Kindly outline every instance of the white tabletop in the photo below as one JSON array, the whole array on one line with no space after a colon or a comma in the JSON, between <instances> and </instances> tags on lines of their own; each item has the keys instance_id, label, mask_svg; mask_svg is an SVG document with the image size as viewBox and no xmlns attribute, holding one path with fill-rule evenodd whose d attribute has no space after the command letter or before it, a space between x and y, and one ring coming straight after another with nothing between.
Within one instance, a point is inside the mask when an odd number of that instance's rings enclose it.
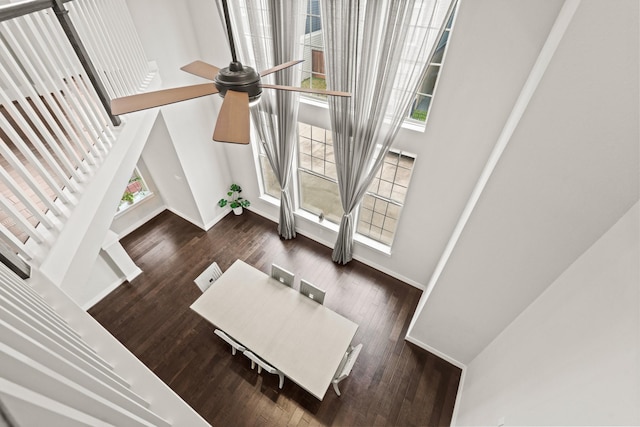
<instances>
[{"instance_id":1,"label":"white tabletop","mask_svg":"<svg viewBox=\"0 0 640 427\"><path fill-rule=\"evenodd\" d=\"M355 335L358 325L324 306L304 296L296 290L282 284L238 259L219 279L191 305L191 309L278 369L287 377L321 400L324 396L343 356Z\"/></svg>"}]
</instances>

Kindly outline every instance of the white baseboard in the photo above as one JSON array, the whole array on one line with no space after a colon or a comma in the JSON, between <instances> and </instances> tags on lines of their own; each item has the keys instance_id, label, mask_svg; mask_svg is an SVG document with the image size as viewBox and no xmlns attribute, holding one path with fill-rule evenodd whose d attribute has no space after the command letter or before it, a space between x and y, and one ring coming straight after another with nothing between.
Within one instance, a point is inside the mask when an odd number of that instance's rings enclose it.
<instances>
[{"instance_id":1,"label":"white baseboard","mask_svg":"<svg viewBox=\"0 0 640 427\"><path fill-rule=\"evenodd\" d=\"M201 222L193 220L193 219L188 217L181 212L178 211L173 208L167 206L166 209L185 220L202 229L206 231L203 224Z\"/></svg>"},{"instance_id":2,"label":"white baseboard","mask_svg":"<svg viewBox=\"0 0 640 427\"><path fill-rule=\"evenodd\" d=\"M135 271L134 271L127 276L125 280L130 282L136 278L141 274L144 272L138 267L136 267Z\"/></svg>"},{"instance_id":3,"label":"white baseboard","mask_svg":"<svg viewBox=\"0 0 640 427\"><path fill-rule=\"evenodd\" d=\"M232 211L229 209L224 211L212 220L205 224L205 231L207 231L210 229Z\"/></svg>"},{"instance_id":4,"label":"white baseboard","mask_svg":"<svg viewBox=\"0 0 640 427\"><path fill-rule=\"evenodd\" d=\"M411 336L405 336L405 340L412 343L425 350L435 355L461 369L464 371L466 369L466 365L447 355L438 350Z\"/></svg>"},{"instance_id":5,"label":"white baseboard","mask_svg":"<svg viewBox=\"0 0 640 427\"><path fill-rule=\"evenodd\" d=\"M425 350L454 365L462 370L459 386L457 391L454 405L454 409L450 426L455 426L459 407L462 396L462 392L467 369L466 365L447 355L417 339L416 339L408 335L405 336L405 340L412 343Z\"/></svg>"},{"instance_id":6,"label":"white baseboard","mask_svg":"<svg viewBox=\"0 0 640 427\"><path fill-rule=\"evenodd\" d=\"M461 375L459 386L458 388L454 405L454 410L452 415L451 426L457 426L457 417L459 410L462 394L464 384L467 370L464 368Z\"/></svg>"},{"instance_id":7,"label":"white baseboard","mask_svg":"<svg viewBox=\"0 0 640 427\"><path fill-rule=\"evenodd\" d=\"M232 211L224 211L215 218L204 225L187 217L182 213L168 206L160 206L141 219L132 224L119 234L119 238L122 238L134 231L141 226L165 210L168 210L178 216L206 231L207 231Z\"/></svg>"},{"instance_id":8,"label":"white baseboard","mask_svg":"<svg viewBox=\"0 0 640 427\"><path fill-rule=\"evenodd\" d=\"M150 212L149 214L128 226L125 230L118 235L119 239L120 239L126 236L149 221L162 212L167 209L165 206L161 206L156 209Z\"/></svg>"},{"instance_id":9,"label":"white baseboard","mask_svg":"<svg viewBox=\"0 0 640 427\"><path fill-rule=\"evenodd\" d=\"M82 305L82 309L86 311L95 305L103 299L109 294L122 284L127 280L124 278L120 278L110 285L108 286L88 302Z\"/></svg>"},{"instance_id":10,"label":"white baseboard","mask_svg":"<svg viewBox=\"0 0 640 427\"><path fill-rule=\"evenodd\" d=\"M390 276L414 287L421 290L424 290L424 285L420 283L401 275L396 272L364 258L354 253L353 258L354 259L375 269Z\"/></svg>"},{"instance_id":11,"label":"white baseboard","mask_svg":"<svg viewBox=\"0 0 640 427\"><path fill-rule=\"evenodd\" d=\"M424 290L424 285L397 273L389 269L371 261L357 254L353 254L353 259L358 261L392 277L419 289ZM333 248L335 244L335 241L329 241L302 229L298 225L296 228L296 233L304 236L329 248ZM277 225L279 218L261 211L251 210L255 213L276 223ZM296 220L310 221L307 219L300 215L296 214ZM358 242L354 242L355 245L362 245Z\"/></svg>"}]
</instances>

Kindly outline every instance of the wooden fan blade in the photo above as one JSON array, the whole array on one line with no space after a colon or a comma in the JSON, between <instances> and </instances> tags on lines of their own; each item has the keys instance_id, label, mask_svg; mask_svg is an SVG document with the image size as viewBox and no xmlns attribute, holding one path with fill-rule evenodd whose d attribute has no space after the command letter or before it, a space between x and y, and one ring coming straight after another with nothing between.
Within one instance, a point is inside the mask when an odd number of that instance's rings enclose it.
<instances>
[{"instance_id":1,"label":"wooden fan blade","mask_svg":"<svg viewBox=\"0 0 640 427\"><path fill-rule=\"evenodd\" d=\"M181 67L181 70L210 80L214 80L220 70L219 68L213 65L198 60L191 63Z\"/></svg>"},{"instance_id":2,"label":"wooden fan blade","mask_svg":"<svg viewBox=\"0 0 640 427\"><path fill-rule=\"evenodd\" d=\"M213 83L206 83L197 85L174 88L139 94L118 98L111 101L111 106L112 114L116 115L123 114L164 105L217 93L219 91Z\"/></svg>"},{"instance_id":3,"label":"wooden fan blade","mask_svg":"<svg viewBox=\"0 0 640 427\"><path fill-rule=\"evenodd\" d=\"M265 70L259 73L261 77L262 76L266 76L267 75L295 65L304 61L305 60L294 60L279 65L275 67Z\"/></svg>"},{"instance_id":4,"label":"wooden fan blade","mask_svg":"<svg viewBox=\"0 0 640 427\"><path fill-rule=\"evenodd\" d=\"M213 136L213 141L246 144L250 143L250 131L249 96L247 92L238 92L227 89L218 117Z\"/></svg>"},{"instance_id":5,"label":"wooden fan blade","mask_svg":"<svg viewBox=\"0 0 640 427\"><path fill-rule=\"evenodd\" d=\"M350 97L352 93L338 91L318 89L306 88L288 86L278 85L264 84L260 84L264 88L301 92L335 96Z\"/></svg>"}]
</instances>

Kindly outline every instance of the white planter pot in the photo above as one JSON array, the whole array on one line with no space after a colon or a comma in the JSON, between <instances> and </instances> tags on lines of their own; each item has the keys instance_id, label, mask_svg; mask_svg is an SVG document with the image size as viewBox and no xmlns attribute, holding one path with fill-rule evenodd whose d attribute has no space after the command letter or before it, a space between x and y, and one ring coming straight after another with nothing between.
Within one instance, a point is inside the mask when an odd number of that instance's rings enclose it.
<instances>
[{"instance_id":1,"label":"white planter pot","mask_svg":"<svg viewBox=\"0 0 640 427\"><path fill-rule=\"evenodd\" d=\"M235 215L241 215L243 212L243 208L241 205L240 207L234 208L232 209Z\"/></svg>"}]
</instances>

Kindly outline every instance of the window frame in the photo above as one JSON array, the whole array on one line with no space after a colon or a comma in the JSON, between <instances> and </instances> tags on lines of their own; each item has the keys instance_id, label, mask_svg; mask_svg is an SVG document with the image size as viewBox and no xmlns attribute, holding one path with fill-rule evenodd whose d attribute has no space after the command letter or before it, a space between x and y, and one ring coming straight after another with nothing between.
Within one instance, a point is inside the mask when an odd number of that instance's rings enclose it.
<instances>
[{"instance_id":1,"label":"window frame","mask_svg":"<svg viewBox=\"0 0 640 427\"><path fill-rule=\"evenodd\" d=\"M433 104L444 65L452 34L455 19L459 2L455 0L449 15L446 17L446 25L440 36L433 52L426 66L423 78L416 92L412 105L421 97L428 97L429 101L428 106L425 112L425 119L423 120L412 118L414 111L411 105L404 122L410 125L421 126L423 131L426 127L428 121L429 113ZM425 82L429 76L429 70L433 67L437 67L432 88L431 93L421 92L421 89L425 86ZM433 60L438 53L438 47L446 37L446 41L442 48L442 54L439 62Z\"/></svg>"},{"instance_id":2,"label":"window frame","mask_svg":"<svg viewBox=\"0 0 640 427\"><path fill-rule=\"evenodd\" d=\"M133 171L126 186L116 211L114 217L118 217L125 212L133 208L154 195L147 184L137 165ZM129 187L135 183L140 181L141 189L133 193L133 201L130 203L125 200L125 194L129 192Z\"/></svg>"},{"instance_id":3,"label":"window frame","mask_svg":"<svg viewBox=\"0 0 640 427\"><path fill-rule=\"evenodd\" d=\"M394 242L404 206L404 196L402 201L394 199L391 195L387 197L382 194L368 189L365 193L363 200L356 209L354 214L355 226L354 238L368 245L389 254ZM388 206L385 211L382 230L385 231L384 224L388 219L393 220L395 224L392 231L392 235L389 241L382 241L382 232L380 239L373 237L371 233L365 234L359 231L361 225L364 197L370 197L376 200L380 200L389 205L396 206L399 210L396 219L387 214ZM321 129L326 133L331 131L322 127L299 121L298 141L296 161L296 175L298 184L296 190L298 202L296 211L304 212L307 218L316 217L319 224L326 221L338 228L340 221L336 222L321 209L320 210L323 214L322 219L316 211L303 206L304 199L301 173L325 180L337 186L337 179L313 169L313 156L310 162L310 168L303 166L300 157L303 154L300 149L301 140L300 123L310 127L311 153L313 153L313 128ZM401 158L406 157L411 159L411 168L403 168L409 170L409 174L406 180L406 189L408 189L411 182L414 167L417 155L401 150L391 148L390 153L398 156L398 160L395 164L395 168L391 189L391 193L396 184ZM390 182L382 178L384 165L389 162L384 161L376 173L376 177L381 181ZM333 163L327 162L326 153L326 138L324 152L325 153L323 170L326 170L326 163ZM371 208L373 214L380 213ZM369 221L370 229L373 225L373 221ZM340 213L343 208L340 204Z\"/></svg>"},{"instance_id":4,"label":"window frame","mask_svg":"<svg viewBox=\"0 0 640 427\"><path fill-rule=\"evenodd\" d=\"M256 150L257 175L261 178L259 181L259 187L262 195L278 200L280 199L280 187L277 180L263 146L262 143L257 143L258 148ZM277 184L277 194L272 194L268 191L270 186L267 182L267 178L268 178Z\"/></svg>"},{"instance_id":5,"label":"window frame","mask_svg":"<svg viewBox=\"0 0 640 427\"><path fill-rule=\"evenodd\" d=\"M442 40L446 38L446 43L443 45L441 58L439 62L434 62L433 58L438 52L437 47L433 52L426 65L425 71L421 82L415 93L411 106L407 107L407 112L402 122L401 126L408 129L421 132L425 131L430 111L437 92L437 88L445 61L459 4L459 0L455 0L446 19L446 26L439 36L436 46L440 45ZM302 64L302 76L301 85L306 79L307 74L310 80L309 85L313 85L313 78L315 74L319 75L322 73L314 73L313 69L312 60L313 51L320 47L324 53L324 43L322 40L322 46L313 45L309 40L308 34L316 32L322 32L324 28L320 27L320 29L306 33L302 36L303 56L305 60ZM328 108L326 96L305 93L301 93L299 98L301 103L309 103ZM423 121L412 117L415 111L413 107L421 97L429 99L428 105L424 113L425 117ZM304 12L305 26L305 31L307 23L322 15L320 9L316 15L312 10L311 3L317 0L307 0L307 7ZM421 88L425 87L425 82L429 77L429 70L433 67L437 67L437 72L435 73L434 82L431 89L431 93L421 92ZM309 56L309 60L307 61L305 56ZM306 54L308 48L309 54Z\"/></svg>"},{"instance_id":6,"label":"window frame","mask_svg":"<svg viewBox=\"0 0 640 427\"><path fill-rule=\"evenodd\" d=\"M390 154L397 155L398 159L395 165L395 169L394 176L391 188L391 196L387 197L381 194L376 193L367 189L358 208L355 234L370 239L388 247L392 247L397 233L397 229L403 210L406 197L413 175L414 166L417 159L417 155L401 150L391 148L386 156ZM374 238L358 231L363 220L362 213L363 206L366 197L371 197L375 199L374 203L379 200L387 204L381 229L381 235L385 230L384 225L388 219L393 219L395 223L392 236L388 243ZM406 177L406 187L396 184L398 176L398 169L408 169L408 177ZM393 190L396 185L406 189L402 202L392 198ZM411 168L402 167L400 164L402 157L411 158ZM398 208L398 212L395 218L387 214L389 207L388 205L392 205ZM376 175L382 181L390 182L382 178L384 165L389 162L384 161ZM370 228L373 227L373 216L381 213L375 211L375 206L372 210L372 220L369 222Z\"/></svg>"}]
</instances>

